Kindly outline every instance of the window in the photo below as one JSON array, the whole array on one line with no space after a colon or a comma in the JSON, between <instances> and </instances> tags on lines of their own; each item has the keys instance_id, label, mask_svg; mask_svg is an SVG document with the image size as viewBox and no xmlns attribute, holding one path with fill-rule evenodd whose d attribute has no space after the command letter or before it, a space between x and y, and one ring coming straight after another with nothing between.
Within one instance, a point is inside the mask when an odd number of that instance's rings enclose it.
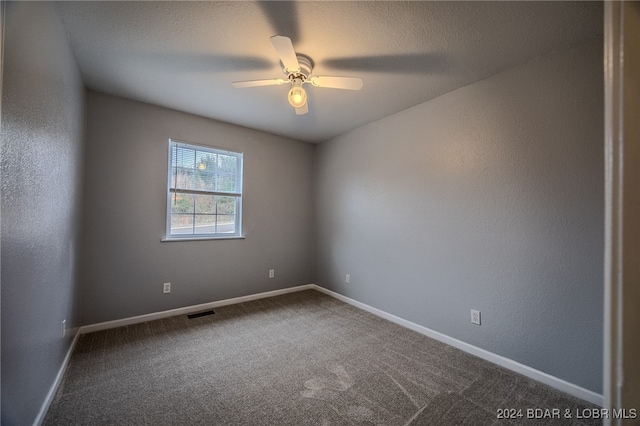
<instances>
[{"instance_id":1,"label":"window","mask_svg":"<svg viewBox=\"0 0 640 426\"><path fill-rule=\"evenodd\" d=\"M166 239L220 238L241 237L242 175L243 154L226 150L193 145L177 141L169 140L169 151L168 196Z\"/></svg>"}]
</instances>

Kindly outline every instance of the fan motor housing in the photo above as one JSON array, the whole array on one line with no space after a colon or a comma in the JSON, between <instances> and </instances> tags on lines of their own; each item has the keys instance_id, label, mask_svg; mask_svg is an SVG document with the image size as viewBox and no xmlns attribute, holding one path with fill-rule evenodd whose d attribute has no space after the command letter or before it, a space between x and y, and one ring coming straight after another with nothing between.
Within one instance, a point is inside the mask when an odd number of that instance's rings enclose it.
<instances>
[{"instance_id":1,"label":"fan motor housing","mask_svg":"<svg viewBox=\"0 0 640 426\"><path fill-rule=\"evenodd\" d=\"M301 70L292 72L283 66L283 73L288 76L288 80L300 79L304 82L311 74L313 67L313 63L311 59L305 55L297 54L296 56Z\"/></svg>"}]
</instances>

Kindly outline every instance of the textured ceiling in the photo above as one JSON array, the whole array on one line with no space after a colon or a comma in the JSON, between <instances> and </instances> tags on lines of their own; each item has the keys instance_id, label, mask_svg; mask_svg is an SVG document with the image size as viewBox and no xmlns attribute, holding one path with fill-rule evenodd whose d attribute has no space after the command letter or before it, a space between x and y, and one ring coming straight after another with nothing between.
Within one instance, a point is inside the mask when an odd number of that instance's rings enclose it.
<instances>
[{"instance_id":1,"label":"textured ceiling","mask_svg":"<svg viewBox=\"0 0 640 426\"><path fill-rule=\"evenodd\" d=\"M163 106L309 142L320 142L552 51L564 48L602 33L603 10L601 2L395 2L372 1L352 2L305 1L295 2L207 2L177 1L109 2L84 1L57 3L87 88ZM309 114L297 116L286 100L287 85L238 89L230 87L233 81L284 77L269 38L277 34L290 37L297 52L311 57L315 63L313 75L360 76L365 82L361 92L308 86Z\"/></svg>"}]
</instances>

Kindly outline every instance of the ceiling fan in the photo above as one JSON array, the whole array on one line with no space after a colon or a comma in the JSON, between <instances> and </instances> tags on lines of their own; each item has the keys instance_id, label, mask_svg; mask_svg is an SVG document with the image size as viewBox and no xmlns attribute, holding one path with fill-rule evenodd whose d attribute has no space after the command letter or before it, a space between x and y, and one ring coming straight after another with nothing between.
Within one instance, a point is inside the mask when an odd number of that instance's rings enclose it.
<instances>
[{"instance_id":1,"label":"ceiling fan","mask_svg":"<svg viewBox=\"0 0 640 426\"><path fill-rule=\"evenodd\" d=\"M313 65L311 58L300 54L296 54L292 44L291 39L285 36L276 35L270 38L272 44L280 58L283 72L287 78L255 80L233 82L232 86L238 88L242 88L273 85L280 85L288 82L292 86L288 94L288 100L291 106L293 106L297 115L302 115L308 113L307 96L302 84L310 83L314 86L319 87L353 90L360 90L364 84L362 78L350 77L318 76L312 75Z\"/></svg>"}]
</instances>

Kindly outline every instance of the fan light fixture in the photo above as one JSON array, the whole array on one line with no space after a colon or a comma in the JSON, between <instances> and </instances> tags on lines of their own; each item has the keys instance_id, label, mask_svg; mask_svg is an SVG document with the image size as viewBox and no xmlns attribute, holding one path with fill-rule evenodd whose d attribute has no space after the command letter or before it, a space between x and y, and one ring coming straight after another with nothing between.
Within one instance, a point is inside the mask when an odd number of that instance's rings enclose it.
<instances>
[{"instance_id":1,"label":"fan light fixture","mask_svg":"<svg viewBox=\"0 0 640 426\"><path fill-rule=\"evenodd\" d=\"M288 94L288 100L291 106L295 108L299 108L303 107L306 103L307 99L307 95L305 91L301 86L302 82L294 82L292 87Z\"/></svg>"},{"instance_id":2,"label":"fan light fixture","mask_svg":"<svg viewBox=\"0 0 640 426\"><path fill-rule=\"evenodd\" d=\"M356 77L312 76L313 62L308 56L296 54L291 39L284 36L277 35L270 38L272 44L280 59L282 70L287 79L280 78L257 80L237 81L232 83L233 87L242 88L277 85L288 83L292 85L287 97L290 105L294 107L296 115L303 115L308 113L307 94L301 85L309 83L313 86L318 87L353 90L360 90L363 85L362 79Z\"/></svg>"}]
</instances>

